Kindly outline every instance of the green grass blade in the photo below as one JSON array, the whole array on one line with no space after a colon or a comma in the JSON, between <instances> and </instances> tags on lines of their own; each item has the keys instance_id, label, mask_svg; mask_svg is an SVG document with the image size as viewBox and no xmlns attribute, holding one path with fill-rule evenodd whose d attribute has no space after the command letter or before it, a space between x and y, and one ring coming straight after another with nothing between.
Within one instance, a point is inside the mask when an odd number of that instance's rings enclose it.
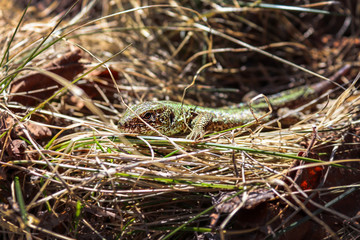
<instances>
[{"instance_id":1,"label":"green grass blade","mask_svg":"<svg viewBox=\"0 0 360 240\"><path fill-rule=\"evenodd\" d=\"M20 26L23 21L24 18L28 9L30 4L31 4L31 0L30 0L27 5L19 21L11 38L6 49L2 59L0 63L0 67L3 67L3 63L5 59L5 58L9 57L9 52L11 44L13 41L16 34L17 33Z\"/></svg>"},{"instance_id":2,"label":"green grass blade","mask_svg":"<svg viewBox=\"0 0 360 240\"><path fill-rule=\"evenodd\" d=\"M25 202L23 197L19 180L19 177L16 176L15 179L15 188L16 200L18 204L20 211L21 217L25 225L27 224L28 220L28 215L26 209Z\"/></svg>"}]
</instances>

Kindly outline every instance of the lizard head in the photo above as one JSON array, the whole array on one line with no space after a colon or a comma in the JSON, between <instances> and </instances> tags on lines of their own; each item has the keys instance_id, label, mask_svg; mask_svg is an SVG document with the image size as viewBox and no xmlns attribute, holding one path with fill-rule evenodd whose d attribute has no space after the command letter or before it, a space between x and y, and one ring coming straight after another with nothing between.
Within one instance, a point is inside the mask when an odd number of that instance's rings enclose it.
<instances>
[{"instance_id":1,"label":"lizard head","mask_svg":"<svg viewBox=\"0 0 360 240\"><path fill-rule=\"evenodd\" d=\"M126 110L119 122L119 127L122 132L133 133L138 133L146 135L158 135L155 131L148 126L150 126L155 129L161 133L166 135L170 135L174 134L172 125L175 119L175 114L171 108L167 107L165 103L159 102L143 102L135 105Z\"/></svg>"}]
</instances>

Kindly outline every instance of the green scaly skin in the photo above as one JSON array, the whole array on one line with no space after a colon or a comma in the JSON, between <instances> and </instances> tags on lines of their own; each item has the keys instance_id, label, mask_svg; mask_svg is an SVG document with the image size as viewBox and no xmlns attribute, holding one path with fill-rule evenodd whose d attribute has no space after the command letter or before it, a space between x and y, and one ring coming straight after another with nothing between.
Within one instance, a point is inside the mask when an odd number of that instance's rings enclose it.
<instances>
[{"instance_id":1,"label":"green scaly skin","mask_svg":"<svg viewBox=\"0 0 360 240\"><path fill-rule=\"evenodd\" d=\"M243 125L255 120L254 114L257 119L266 116L263 120L267 120L275 116L274 114L266 115L269 110L269 104L262 98L255 101L251 105L252 112L247 103L241 103L234 107L230 108L209 108L183 104L171 101L153 101L137 104L126 110L119 122L119 127L120 131L130 133L137 133L145 135L158 135L156 131L148 127L148 124L162 134L168 136L188 134L187 138L192 139L197 139L203 137L204 133L220 131ZM332 82L324 81L307 87L305 86L299 87L281 92L273 95L268 98L274 110L285 106L294 105L298 105L311 100L323 93L334 86ZM350 66L346 66L333 76L332 81L336 80L348 70Z\"/></svg>"}]
</instances>

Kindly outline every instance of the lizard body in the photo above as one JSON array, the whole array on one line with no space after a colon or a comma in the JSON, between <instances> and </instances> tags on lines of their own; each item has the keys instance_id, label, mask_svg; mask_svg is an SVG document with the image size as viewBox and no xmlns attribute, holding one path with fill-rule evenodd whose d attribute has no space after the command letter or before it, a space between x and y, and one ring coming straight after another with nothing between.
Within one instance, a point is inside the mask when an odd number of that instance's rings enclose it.
<instances>
[{"instance_id":1,"label":"lizard body","mask_svg":"<svg viewBox=\"0 0 360 240\"><path fill-rule=\"evenodd\" d=\"M207 132L215 132L243 125L252 121L259 117L265 116L269 109L268 103L263 99L258 99L251 104L251 108L245 103L241 103L232 108L210 108L183 104L178 102L168 101L152 101L140 103L133 106L126 110L119 122L119 127L121 131L131 133L138 133L146 135L157 135L157 132L147 126L149 125L161 133L168 136L191 133L186 138L195 139L201 137ZM276 109L300 102L308 101L321 94L333 87L333 82L326 81L307 86L303 86L284 91L270 96L268 98L271 104L272 108ZM333 81L340 77L345 71L349 69L349 66L345 66L332 77ZM272 118L271 114L264 119Z\"/></svg>"}]
</instances>

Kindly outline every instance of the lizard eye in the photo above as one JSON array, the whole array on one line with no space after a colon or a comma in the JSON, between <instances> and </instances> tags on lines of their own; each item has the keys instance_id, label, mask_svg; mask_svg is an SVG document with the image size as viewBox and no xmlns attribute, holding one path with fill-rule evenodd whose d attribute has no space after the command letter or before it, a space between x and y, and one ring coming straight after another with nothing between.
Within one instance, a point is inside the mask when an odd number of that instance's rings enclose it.
<instances>
[{"instance_id":1,"label":"lizard eye","mask_svg":"<svg viewBox=\"0 0 360 240\"><path fill-rule=\"evenodd\" d=\"M147 112L141 117L145 120L149 120L152 116L153 115L149 112Z\"/></svg>"}]
</instances>

